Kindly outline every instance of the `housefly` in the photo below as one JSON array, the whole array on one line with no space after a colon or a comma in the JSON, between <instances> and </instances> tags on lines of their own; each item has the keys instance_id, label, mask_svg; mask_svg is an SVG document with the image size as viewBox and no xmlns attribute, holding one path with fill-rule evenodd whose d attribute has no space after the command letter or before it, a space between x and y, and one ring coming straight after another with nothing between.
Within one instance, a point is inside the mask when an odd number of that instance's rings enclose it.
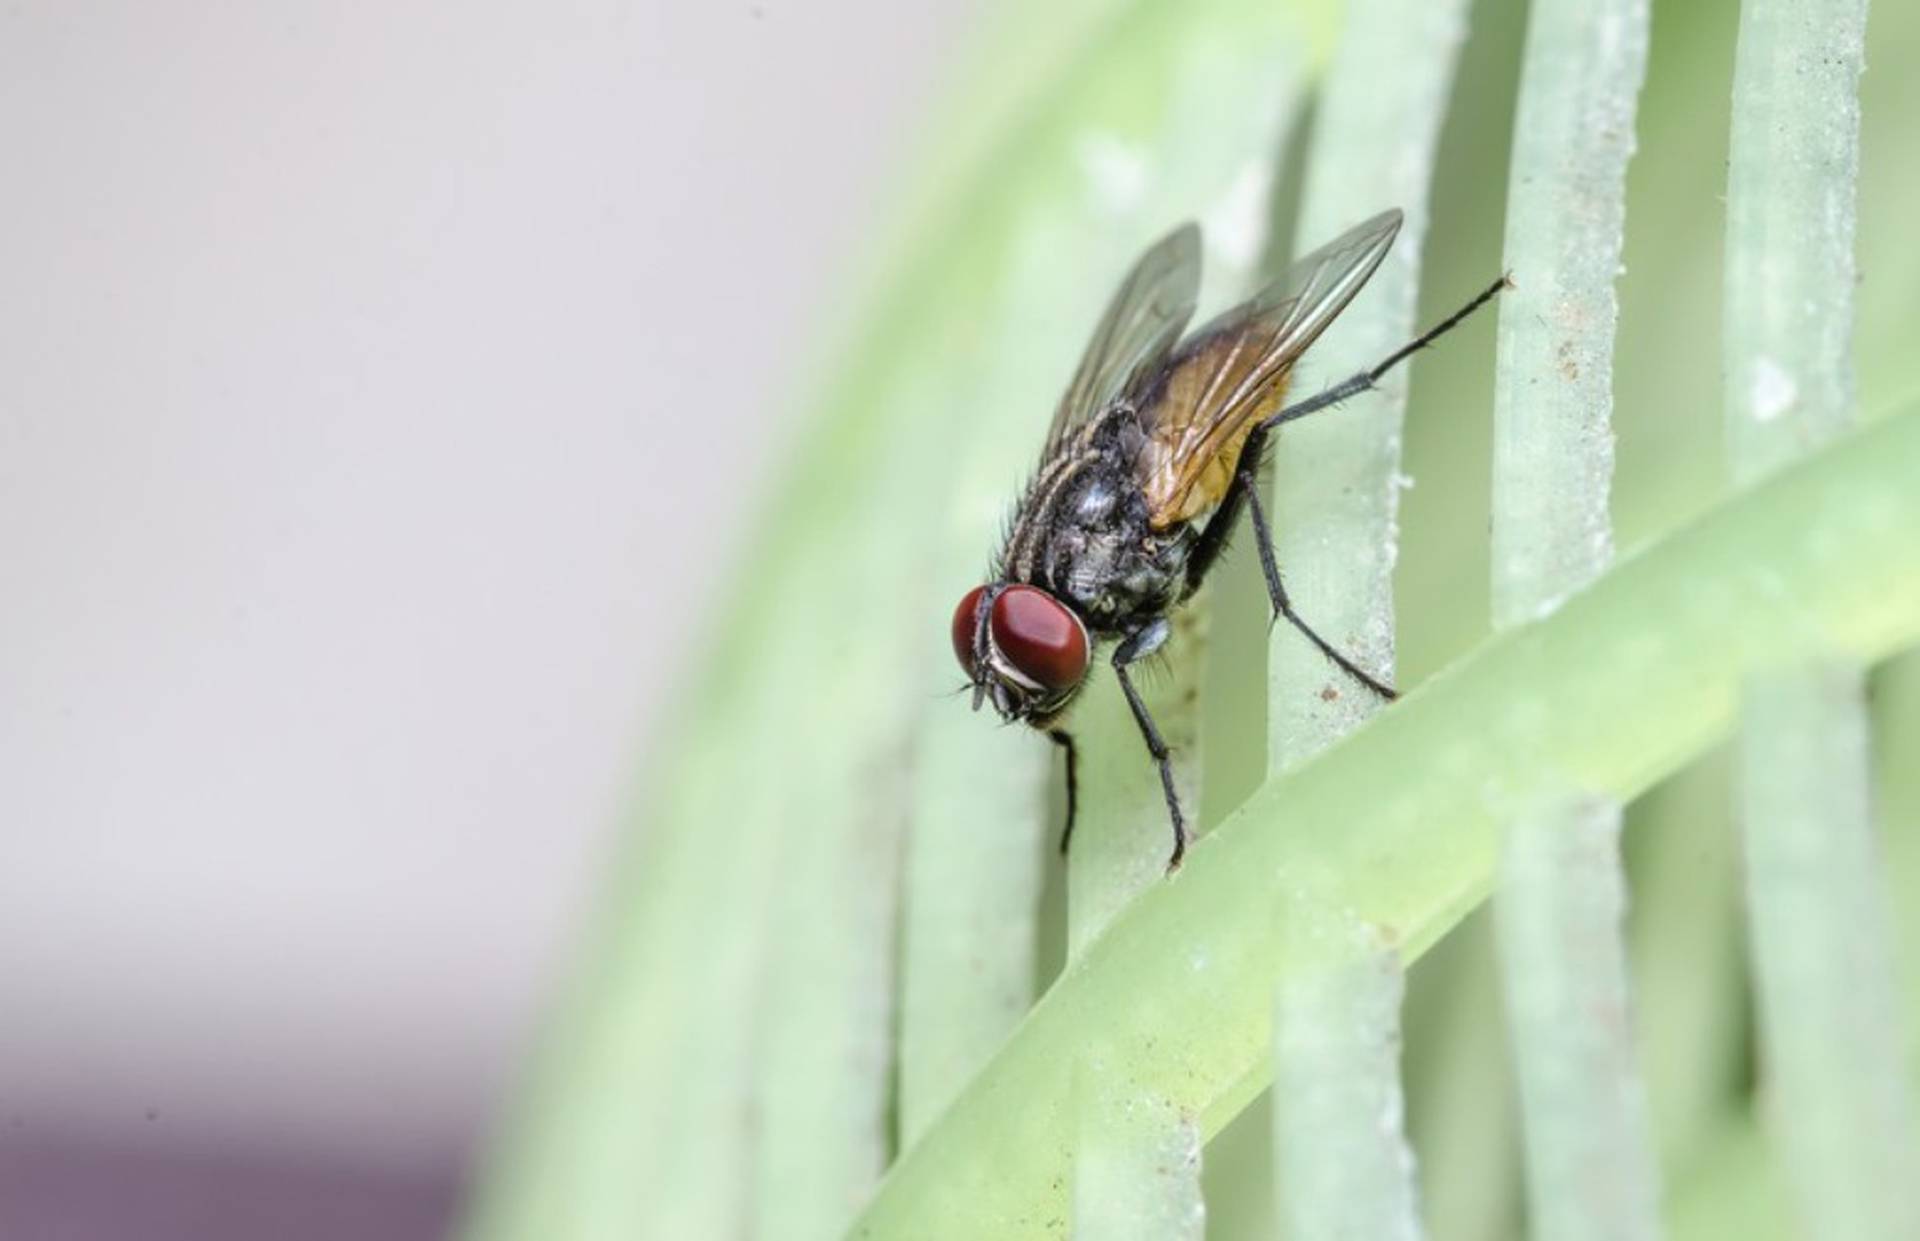
<instances>
[{"instance_id":1,"label":"housefly","mask_svg":"<svg viewBox=\"0 0 1920 1241\"><path fill-rule=\"evenodd\" d=\"M1052 418L1037 470L1019 501L986 583L963 596L951 621L954 651L971 684L974 710L989 701L1001 717L1043 730L1066 751L1068 806L1063 852L1074 823L1075 755L1062 721L1089 674L1096 646L1112 642L1110 662L1161 779L1174 837L1169 871L1183 858L1188 836L1166 747L1128 669L1168 641L1171 614L1197 590L1216 563L1243 510L1250 514L1274 619L1285 619L1344 673L1384 700L1395 694L1314 630L1292 607L1278 570L1256 480L1268 440L1279 426L1370 389L1394 366L1456 325L1505 286L1504 276L1440 324L1375 366L1289 407L1282 402L1295 363L1377 270L1401 227L1402 212L1389 209L1297 261L1259 294L1183 336L1197 301L1201 234L1191 222L1176 229L1140 256L1108 306Z\"/></svg>"}]
</instances>

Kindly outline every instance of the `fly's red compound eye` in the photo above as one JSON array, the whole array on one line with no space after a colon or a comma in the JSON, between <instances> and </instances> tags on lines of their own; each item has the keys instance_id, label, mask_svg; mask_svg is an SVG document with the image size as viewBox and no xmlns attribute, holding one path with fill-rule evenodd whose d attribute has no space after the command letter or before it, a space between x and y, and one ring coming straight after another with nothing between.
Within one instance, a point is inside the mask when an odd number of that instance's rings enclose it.
<instances>
[{"instance_id":1,"label":"fly's red compound eye","mask_svg":"<svg viewBox=\"0 0 1920 1241\"><path fill-rule=\"evenodd\" d=\"M1077 685L1085 675L1089 659L1087 634L1079 621L1064 605L1043 590L1017 584L1004 590L994 600L990 622L993 641L1003 656L1021 673L1047 689L1062 690Z\"/></svg>"},{"instance_id":2,"label":"fly's red compound eye","mask_svg":"<svg viewBox=\"0 0 1920 1241\"><path fill-rule=\"evenodd\" d=\"M964 672L972 679L975 675L974 647L979 603L985 587L975 587L964 596L955 611L952 622L952 641L955 654Z\"/></svg>"}]
</instances>

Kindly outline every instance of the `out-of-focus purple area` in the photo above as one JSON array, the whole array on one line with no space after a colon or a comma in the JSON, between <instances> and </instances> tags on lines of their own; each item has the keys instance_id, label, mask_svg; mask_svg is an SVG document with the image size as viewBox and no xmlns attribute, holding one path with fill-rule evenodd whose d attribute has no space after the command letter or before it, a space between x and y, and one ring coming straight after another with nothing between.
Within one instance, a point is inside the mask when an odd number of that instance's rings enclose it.
<instances>
[{"instance_id":1,"label":"out-of-focus purple area","mask_svg":"<svg viewBox=\"0 0 1920 1241\"><path fill-rule=\"evenodd\" d=\"M445 1235L456 1217L460 1173L451 1166L437 1173L334 1165L310 1159L271 1158L235 1151L209 1155L162 1145L116 1146L106 1139L77 1143L39 1140L16 1131L0 1141L0 1237L16 1241L204 1241L214 1238L255 1238L282 1241L410 1241Z\"/></svg>"},{"instance_id":2,"label":"out-of-focus purple area","mask_svg":"<svg viewBox=\"0 0 1920 1241\"><path fill-rule=\"evenodd\" d=\"M777 470L808 349L846 310L837 297L973 5L872 0L490 0L345 6L23 2L0 7L0 608L0 1240L439 1238L527 1050L616 827L639 798L635 773L769 471Z\"/></svg>"}]
</instances>

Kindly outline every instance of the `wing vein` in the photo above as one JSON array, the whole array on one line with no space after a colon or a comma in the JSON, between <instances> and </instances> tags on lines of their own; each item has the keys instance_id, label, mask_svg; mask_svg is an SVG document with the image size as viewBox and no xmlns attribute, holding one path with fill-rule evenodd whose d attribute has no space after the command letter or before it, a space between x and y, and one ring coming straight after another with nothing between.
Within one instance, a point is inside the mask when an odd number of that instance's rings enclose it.
<instances>
[{"instance_id":1,"label":"wing vein","mask_svg":"<svg viewBox=\"0 0 1920 1241\"><path fill-rule=\"evenodd\" d=\"M1280 277L1248 301L1221 314L1185 338L1164 361L1164 371L1147 390L1157 395L1140 417L1150 448L1143 456L1143 486L1155 529L1190 519L1220 501L1237 460L1237 450L1297 361L1367 282L1387 253L1400 227L1401 213L1394 209L1375 216L1291 265Z\"/></svg>"}]
</instances>

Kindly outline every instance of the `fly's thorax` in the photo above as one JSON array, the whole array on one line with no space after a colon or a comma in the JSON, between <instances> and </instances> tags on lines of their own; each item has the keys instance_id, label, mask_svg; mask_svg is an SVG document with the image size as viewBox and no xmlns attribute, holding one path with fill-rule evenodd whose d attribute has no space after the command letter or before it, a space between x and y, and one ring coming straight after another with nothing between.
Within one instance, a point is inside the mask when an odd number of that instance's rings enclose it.
<instances>
[{"instance_id":1,"label":"fly's thorax","mask_svg":"<svg viewBox=\"0 0 1920 1241\"><path fill-rule=\"evenodd\" d=\"M1094 419L1047 458L1024 491L1013 516L998 563L1007 579L1043 585L1051 575L1050 562L1057 560L1059 538L1071 531L1097 527L1110 521L1139 492L1128 466L1131 440L1139 439L1133 409L1121 404Z\"/></svg>"},{"instance_id":2,"label":"fly's thorax","mask_svg":"<svg viewBox=\"0 0 1920 1241\"><path fill-rule=\"evenodd\" d=\"M1038 563L1045 586L1076 609L1095 631L1110 635L1128 630L1140 621L1165 612L1178 598L1193 537L1189 526L1158 532L1150 527L1145 499L1126 467L1105 460L1081 473L1074 486L1063 491L1056 520L1051 525Z\"/></svg>"},{"instance_id":3,"label":"fly's thorax","mask_svg":"<svg viewBox=\"0 0 1920 1241\"><path fill-rule=\"evenodd\" d=\"M1000 563L1006 579L1038 586L1074 609L1092 631L1110 638L1170 609L1182 594L1185 564L1195 536L1188 522L1156 531L1150 522L1150 506L1138 476L1144 439L1135 409L1119 403L1095 419L1045 463L1026 490L1009 531Z\"/></svg>"},{"instance_id":4,"label":"fly's thorax","mask_svg":"<svg viewBox=\"0 0 1920 1241\"><path fill-rule=\"evenodd\" d=\"M1079 608L1093 630L1107 636L1122 634L1173 609L1183 591L1186 561L1191 549L1191 527L1182 526L1178 530L1132 539L1124 532L1109 532L1089 539L1080 554L1065 567L1062 595Z\"/></svg>"}]
</instances>

